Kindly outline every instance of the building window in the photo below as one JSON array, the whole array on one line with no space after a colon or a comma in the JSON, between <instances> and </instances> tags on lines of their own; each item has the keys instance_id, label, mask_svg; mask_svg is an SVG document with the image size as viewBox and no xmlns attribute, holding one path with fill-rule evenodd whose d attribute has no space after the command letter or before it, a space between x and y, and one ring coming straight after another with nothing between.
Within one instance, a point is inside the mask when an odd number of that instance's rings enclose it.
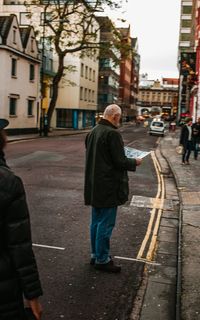
<instances>
[{"instance_id":1,"label":"building window","mask_svg":"<svg viewBox=\"0 0 200 320\"><path fill-rule=\"evenodd\" d=\"M49 89L49 97L52 98L53 94L53 86L54 85L50 84Z\"/></svg>"},{"instance_id":2,"label":"building window","mask_svg":"<svg viewBox=\"0 0 200 320\"><path fill-rule=\"evenodd\" d=\"M108 102L108 94L103 94L103 102L106 102L104 103Z\"/></svg>"},{"instance_id":3,"label":"building window","mask_svg":"<svg viewBox=\"0 0 200 320\"><path fill-rule=\"evenodd\" d=\"M85 88L84 95L84 100L87 101L88 90Z\"/></svg>"},{"instance_id":4,"label":"building window","mask_svg":"<svg viewBox=\"0 0 200 320\"><path fill-rule=\"evenodd\" d=\"M57 109L56 112L57 112L56 125L57 127L64 128L73 128L73 110L67 109L69 110L65 109Z\"/></svg>"},{"instance_id":5,"label":"building window","mask_svg":"<svg viewBox=\"0 0 200 320\"><path fill-rule=\"evenodd\" d=\"M28 113L27 111L28 116L33 116L33 112L34 100L32 100L28 99Z\"/></svg>"},{"instance_id":6,"label":"building window","mask_svg":"<svg viewBox=\"0 0 200 320\"><path fill-rule=\"evenodd\" d=\"M191 14L192 12L192 6L183 6L182 9L182 13L185 14Z\"/></svg>"},{"instance_id":7,"label":"building window","mask_svg":"<svg viewBox=\"0 0 200 320\"><path fill-rule=\"evenodd\" d=\"M84 65L85 64L81 63L81 77L85 76L84 75Z\"/></svg>"},{"instance_id":8,"label":"building window","mask_svg":"<svg viewBox=\"0 0 200 320\"><path fill-rule=\"evenodd\" d=\"M85 78L88 79L88 66L86 66L85 69Z\"/></svg>"},{"instance_id":9,"label":"building window","mask_svg":"<svg viewBox=\"0 0 200 320\"><path fill-rule=\"evenodd\" d=\"M191 26L191 20L182 20L182 22L181 23L183 28L190 28Z\"/></svg>"},{"instance_id":10,"label":"building window","mask_svg":"<svg viewBox=\"0 0 200 320\"><path fill-rule=\"evenodd\" d=\"M104 85L108 85L109 84L109 80L108 76L104 76L103 79L103 83Z\"/></svg>"},{"instance_id":11,"label":"building window","mask_svg":"<svg viewBox=\"0 0 200 320\"><path fill-rule=\"evenodd\" d=\"M32 81L34 80L35 76L35 69L33 64L30 64L29 80Z\"/></svg>"},{"instance_id":12,"label":"building window","mask_svg":"<svg viewBox=\"0 0 200 320\"><path fill-rule=\"evenodd\" d=\"M49 68L52 72L53 70L53 59L49 58Z\"/></svg>"},{"instance_id":13,"label":"building window","mask_svg":"<svg viewBox=\"0 0 200 320\"><path fill-rule=\"evenodd\" d=\"M13 32L13 43L16 44L16 29L14 27Z\"/></svg>"},{"instance_id":14,"label":"building window","mask_svg":"<svg viewBox=\"0 0 200 320\"><path fill-rule=\"evenodd\" d=\"M80 87L80 100L83 100L83 87Z\"/></svg>"},{"instance_id":15,"label":"building window","mask_svg":"<svg viewBox=\"0 0 200 320\"><path fill-rule=\"evenodd\" d=\"M180 39L182 41L190 41L191 35L186 33L187 34L181 34Z\"/></svg>"},{"instance_id":16,"label":"building window","mask_svg":"<svg viewBox=\"0 0 200 320\"><path fill-rule=\"evenodd\" d=\"M31 52L34 52L34 39L35 38L31 37Z\"/></svg>"},{"instance_id":17,"label":"building window","mask_svg":"<svg viewBox=\"0 0 200 320\"><path fill-rule=\"evenodd\" d=\"M12 77L16 77L17 73L17 59L13 58L11 60L11 75Z\"/></svg>"},{"instance_id":18,"label":"building window","mask_svg":"<svg viewBox=\"0 0 200 320\"><path fill-rule=\"evenodd\" d=\"M9 115L12 116L16 116L16 112L17 102L17 98L10 97L9 110Z\"/></svg>"}]
</instances>

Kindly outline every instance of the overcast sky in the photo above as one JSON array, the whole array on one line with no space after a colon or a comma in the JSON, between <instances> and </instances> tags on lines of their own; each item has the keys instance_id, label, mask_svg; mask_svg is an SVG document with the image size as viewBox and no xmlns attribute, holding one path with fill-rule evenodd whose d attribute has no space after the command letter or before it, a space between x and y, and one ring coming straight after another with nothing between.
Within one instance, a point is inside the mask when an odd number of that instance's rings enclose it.
<instances>
[{"instance_id":1,"label":"overcast sky","mask_svg":"<svg viewBox=\"0 0 200 320\"><path fill-rule=\"evenodd\" d=\"M131 26L131 37L138 37L139 49L139 53L141 57L140 73L148 73L148 78L153 80L156 79L160 79L163 77L178 77L177 61L179 34L180 16L180 6L181 0L128 0L128 3L124 7L125 14L119 15L119 18L126 18ZM112 13L109 15L112 20Z\"/></svg>"}]
</instances>

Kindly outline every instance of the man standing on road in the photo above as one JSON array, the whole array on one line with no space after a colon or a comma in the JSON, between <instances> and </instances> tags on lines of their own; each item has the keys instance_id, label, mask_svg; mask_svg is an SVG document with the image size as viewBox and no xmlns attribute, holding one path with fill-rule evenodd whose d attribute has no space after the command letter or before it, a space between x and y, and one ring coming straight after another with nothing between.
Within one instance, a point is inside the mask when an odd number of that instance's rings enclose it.
<instances>
[{"instance_id":1,"label":"man standing on road","mask_svg":"<svg viewBox=\"0 0 200 320\"><path fill-rule=\"evenodd\" d=\"M124 148L124 144L121 136L117 129L119 127L121 115L121 108L117 105L113 104L106 107L103 117L87 136L85 141L86 147L86 159L84 192L85 204L92 206L92 210L90 230L91 246L91 259L90 264L95 266L96 269L107 272L112 272L116 273L121 271L121 267L114 264L109 254L110 246L110 240L113 229L115 225L117 211L117 207L125 203L128 199L128 176L127 171L135 171L137 165L141 165L141 159L128 159L125 155Z\"/></svg>"}]
</instances>

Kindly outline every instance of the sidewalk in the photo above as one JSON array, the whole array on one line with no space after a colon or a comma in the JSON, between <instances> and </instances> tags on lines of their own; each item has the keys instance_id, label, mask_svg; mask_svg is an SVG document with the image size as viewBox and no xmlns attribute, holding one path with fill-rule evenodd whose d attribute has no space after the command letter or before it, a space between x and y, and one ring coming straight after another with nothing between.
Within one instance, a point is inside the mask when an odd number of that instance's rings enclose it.
<instances>
[{"instance_id":1,"label":"sidewalk","mask_svg":"<svg viewBox=\"0 0 200 320\"><path fill-rule=\"evenodd\" d=\"M88 129L77 130L71 129L72 130L68 129L69 130L63 129L58 129L54 130L51 132L49 132L47 137L43 135L41 137L39 133L33 134L13 135L9 135L7 136L8 140L8 142L12 142L22 140L22 141L25 140L41 138L46 138L51 137L62 136L71 135L80 134L85 132L86 133L90 131L91 130L90 128Z\"/></svg>"},{"instance_id":2,"label":"sidewalk","mask_svg":"<svg viewBox=\"0 0 200 320\"><path fill-rule=\"evenodd\" d=\"M196 160L194 160L194 156L192 151L190 158L190 165L181 166L181 156L176 153L175 148L179 143L180 130L174 133L171 133L161 142L160 147L161 152L166 159L172 171L175 178L180 201L179 226L179 255L180 253L178 264L178 296L180 293L178 304L180 303L180 313L177 319L186 320L200 320L200 306L199 302L200 294L200 274L199 270L200 262L200 251L199 247L200 239L200 157Z\"/></svg>"},{"instance_id":3,"label":"sidewalk","mask_svg":"<svg viewBox=\"0 0 200 320\"><path fill-rule=\"evenodd\" d=\"M199 270L200 262L200 250L199 250L200 236L200 155L198 161L194 160L193 151L191 154L190 161L191 165L182 166L181 155L177 154L175 149L179 144L180 129L178 128L176 132L172 132L160 140L159 145L156 151L156 155L161 165L161 172L164 177L166 193L163 211L157 239L157 247L155 261L161 265L147 266L147 284L144 296L140 320L200 320L200 306L199 302L200 292L200 274Z\"/></svg>"}]
</instances>

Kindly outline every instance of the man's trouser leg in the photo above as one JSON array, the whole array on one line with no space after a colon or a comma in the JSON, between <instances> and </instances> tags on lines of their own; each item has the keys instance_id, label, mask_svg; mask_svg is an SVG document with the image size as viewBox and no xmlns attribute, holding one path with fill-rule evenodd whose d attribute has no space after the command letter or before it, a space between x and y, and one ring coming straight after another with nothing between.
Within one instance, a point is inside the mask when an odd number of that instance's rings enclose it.
<instances>
[{"instance_id":1,"label":"man's trouser leg","mask_svg":"<svg viewBox=\"0 0 200 320\"><path fill-rule=\"evenodd\" d=\"M92 257L96 258L96 263L106 263L110 261L109 251L110 249L110 240L112 233L113 229L115 225L117 211L117 207L107 208L94 208L93 206L92 211L92 219L90 228L91 240Z\"/></svg>"}]
</instances>

